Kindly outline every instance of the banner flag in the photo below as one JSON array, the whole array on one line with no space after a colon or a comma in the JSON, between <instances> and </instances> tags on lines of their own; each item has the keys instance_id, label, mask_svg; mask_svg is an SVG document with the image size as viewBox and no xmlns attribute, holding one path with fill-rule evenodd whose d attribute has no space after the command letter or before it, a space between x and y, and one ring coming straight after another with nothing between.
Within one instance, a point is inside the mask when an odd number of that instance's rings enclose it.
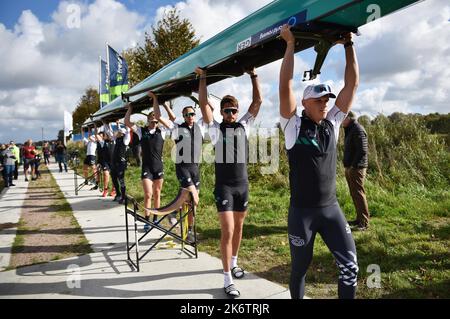
<instances>
[{"instance_id":1,"label":"banner flag","mask_svg":"<svg viewBox=\"0 0 450 319\"><path fill-rule=\"evenodd\" d=\"M100 108L102 108L107 105L110 101L109 87L108 82L108 70L107 63L103 60L100 57L100 82L99 86L100 104Z\"/></svg>"},{"instance_id":2,"label":"banner flag","mask_svg":"<svg viewBox=\"0 0 450 319\"><path fill-rule=\"evenodd\" d=\"M128 83L128 66L124 58L120 56L121 55L108 45L107 44L107 48L109 71L109 83L110 97L110 101L114 100L116 97L120 96L122 92L126 92L129 88Z\"/></svg>"}]
</instances>

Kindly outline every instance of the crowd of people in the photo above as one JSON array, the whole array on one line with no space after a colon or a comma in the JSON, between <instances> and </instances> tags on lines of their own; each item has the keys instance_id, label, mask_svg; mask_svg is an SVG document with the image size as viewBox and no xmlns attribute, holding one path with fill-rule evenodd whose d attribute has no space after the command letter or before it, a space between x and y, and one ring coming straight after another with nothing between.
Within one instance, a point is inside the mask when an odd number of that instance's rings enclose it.
<instances>
[{"instance_id":1,"label":"crowd of people","mask_svg":"<svg viewBox=\"0 0 450 319\"><path fill-rule=\"evenodd\" d=\"M42 147L36 147L32 140L28 139L23 145L16 145L14 141L10 141L9 143L0 145L0 165L1 175L4 182L4 187L8 188L15 185L13 180L18 180L19 172L19 167L23 165L24 178L25 182L37 180L41 175L39 168L43 159L45 165L50 164L50 159L52 155L55 157L55 162L59 164L60 173L64 168L67 173L67 170L66 148L62 141L55 141L43 143Z\"/></svg>"}]
</instances>

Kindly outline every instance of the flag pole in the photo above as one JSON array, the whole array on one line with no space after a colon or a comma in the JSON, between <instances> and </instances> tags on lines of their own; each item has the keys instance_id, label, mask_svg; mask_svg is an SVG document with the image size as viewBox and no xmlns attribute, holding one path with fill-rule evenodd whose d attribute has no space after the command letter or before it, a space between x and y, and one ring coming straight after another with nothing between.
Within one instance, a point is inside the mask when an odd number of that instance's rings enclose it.
<instances>
[{"instance_id":1,"label":"flag pole","mask_svg":"<svg viewBox=\"0 0 450 319\"><path fill-rule=\"evenodd\" d=\"M110 61L109 50L109 46L108 42L106 42L106 46L107 62L107 74L108 80L107 78L108 84L108 100L110 103L111 99L111 92L109 80L110 80Z\"/></svg>"},{"instance_id":2,"label":"flag pole","mask_svg":"<svg viewBox=\"0 0 450 319\"><path fill-rule=\"evenodd\" d=\"M99 56L99 92L99 96L100 110L102 107L102 101L101 97L102 91L102 60L100 54Z\"/></svg>"}]
</instances>

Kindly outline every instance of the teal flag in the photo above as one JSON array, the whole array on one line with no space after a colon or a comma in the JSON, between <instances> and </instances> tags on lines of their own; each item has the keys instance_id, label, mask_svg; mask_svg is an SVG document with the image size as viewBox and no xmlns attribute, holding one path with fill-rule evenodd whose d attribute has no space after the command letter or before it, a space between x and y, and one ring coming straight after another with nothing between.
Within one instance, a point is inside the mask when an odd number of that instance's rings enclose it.
<instances>
[{"instance_id":1,"label":"teal flag","mask_svg":"<svg viewBox=\"0 0 450 319\"><path fill-rule=\"evenodd\" d=\"M100 108L102 108L107 105L110 101L110 97L108 81L108 74L107 63L101 59L100 60L100 83L99 87L100 101Z\"/></svg>"},{"instance_id":2,"label":"teal flag","mask_svg":"<svg viewBox=\"0 0 450 319\"><path fill-rule=\"evenodd\" d=\"M124 58L117 52L112 48L108 44L107 49L108 49L109 79L110 101L114 100L116 97L120 96L122 92L128 91L128 66Z\"/></svg>"}]
</instances>

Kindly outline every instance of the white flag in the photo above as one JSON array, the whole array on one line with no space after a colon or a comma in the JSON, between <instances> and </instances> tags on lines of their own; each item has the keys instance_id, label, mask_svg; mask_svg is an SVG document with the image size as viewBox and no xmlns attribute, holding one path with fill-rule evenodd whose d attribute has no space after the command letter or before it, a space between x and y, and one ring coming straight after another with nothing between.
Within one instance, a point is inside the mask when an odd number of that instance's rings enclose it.
<instances>
[{"instance_id":1,"label":"white flag","mask_svg":"<svg viewBox=\"0 0 450 319\"><path fill-rule=\"evenodd\" d=\"M72 114L66 111L64 111L64 136L69 136L71 132L73 129L73 123Z\"/></svg>"}]
</instances>

